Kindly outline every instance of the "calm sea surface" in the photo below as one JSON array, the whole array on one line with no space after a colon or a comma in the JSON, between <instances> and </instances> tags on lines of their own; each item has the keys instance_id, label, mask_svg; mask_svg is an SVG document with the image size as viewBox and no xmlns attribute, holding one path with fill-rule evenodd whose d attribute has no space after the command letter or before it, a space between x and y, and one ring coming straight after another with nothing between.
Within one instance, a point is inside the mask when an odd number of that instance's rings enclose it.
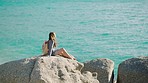
<instances>
[{"instance_id":1,"label":"calm sea surface","mask_svg":"<svg viewBox=\"0 0 148 83\"><path fill-rule=\"evenodd\" d=\"M71 54L76 57L78 61L82 62L90 60L97 58L109 58L115 62L115 73L117 70L118 64L125 60L129 58L141 56L148 56L148 2L145 0L126 0L126 2L123 0L102 1L100 0L83 0L79 1L79 0L72 1L56 0L57 1L51 0L0 0L0 64L10 61L35 56L42 54L41 47L44 41L48 39L48 33L52 31L56 32L57 36L58 44L58 48L64 47Z\"/></svg>"}]
</instances>

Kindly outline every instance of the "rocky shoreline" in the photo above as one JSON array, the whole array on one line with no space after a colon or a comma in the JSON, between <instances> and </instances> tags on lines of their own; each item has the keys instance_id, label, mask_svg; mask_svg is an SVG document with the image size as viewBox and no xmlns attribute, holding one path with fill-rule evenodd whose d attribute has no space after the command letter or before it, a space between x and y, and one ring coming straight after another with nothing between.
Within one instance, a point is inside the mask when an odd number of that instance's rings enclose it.
<instances>
[{"instance_id":1,"label":"rocky shoreline","mask_svg":"<svg viewBox=\"0 0 148 83\"><path fill-rule=\"evenodd\" d=\"M148 81L148 57L143 57L133 58L126 60L119 64L118 71L117 81L114 81L114 63L112 60L103 58L96 59L82 63L79 62L75 60L67 59L62 57L56 56L53 56L49 57L34 57L18 60L5 63L0 65L0 83L147 83Z\"/></svg>"}]
</instances>

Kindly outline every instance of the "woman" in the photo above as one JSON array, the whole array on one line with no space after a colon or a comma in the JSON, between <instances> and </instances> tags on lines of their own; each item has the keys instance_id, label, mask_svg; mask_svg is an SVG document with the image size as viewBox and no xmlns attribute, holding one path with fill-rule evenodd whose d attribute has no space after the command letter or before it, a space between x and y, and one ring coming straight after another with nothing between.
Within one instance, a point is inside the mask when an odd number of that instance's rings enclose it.
<instances>
[{"instance_id":1,"label":"woman","mask_svg":"<svg viewBox=\"0 0 148 83\"><path fill-rule=\"evenodd\" d=\"M50 32L49 35L49 40L44 43L42 48L43 48L44 55L46 55L53 56L58 55L62 56L66 58L72 59L76 60L75 59L72 55L68 54L68 53L64 48L56 49L57 46L56 35L54 32ZM48 49L45 49L46 48Z\"/></svg>"}]
</instances>

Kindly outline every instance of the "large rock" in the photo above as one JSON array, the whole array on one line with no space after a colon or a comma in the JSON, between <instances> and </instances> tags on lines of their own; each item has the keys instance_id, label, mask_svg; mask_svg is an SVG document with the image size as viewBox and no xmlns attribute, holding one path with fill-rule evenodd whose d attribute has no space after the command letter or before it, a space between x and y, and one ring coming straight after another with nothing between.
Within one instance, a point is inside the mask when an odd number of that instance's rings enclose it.
<instances>
[{"instance_id":1,"label":"large rock","mask_svg":"<svg viewBox=\"0 0 148 83\"><path fill-rule=\"evenodd\" d=\"M30 79L30 76L32 71L34 67L35 59L35 57L31 58L25 59L14 61L13 61L0 65L0 83L29 83Z\"/></svg>"},{"instance_id":2,"label":"large rock","mask_svg":"<svg viewBox=\"0 0 148 83\"><path fill-rule=\"evenodd\" d=\"M118 72L117 83L148 83L148 57L138 57L140 58L135 58L129 59L123 62L119 65Z\"/></svg>"},{"instance_id":3,"label":"large rock","mask_svg":"<svg viewBox=\"0 0 148 83\"><path fill-rule=\"evenodd\" d=\"M108 59L102 59L104 58L100 59L97 59L89 61L84 63L84 69L83 67L82 72L87 71L93 72L97 72L98 74L97 80L98 79L100 83L113 83L114 75L114 62Z\"/></svg>"},{"instance_id":4,"label":"large rock","mask_svg":"<svg viewBox=\"0 0 148 83\"><path fill-rule=\"evenodd\" d=\"M67 59L62 57L50 56L52 57L39 57L24 59L16 61L9 62L4 64L0 65L0 83L99 83L99 81L95 78L97 78L97 74L95 74L95 75L87 71L88 72L81 73L81 69L83 68L83 64L78 62L74 60Z\"/></svg>"}]
</instances>

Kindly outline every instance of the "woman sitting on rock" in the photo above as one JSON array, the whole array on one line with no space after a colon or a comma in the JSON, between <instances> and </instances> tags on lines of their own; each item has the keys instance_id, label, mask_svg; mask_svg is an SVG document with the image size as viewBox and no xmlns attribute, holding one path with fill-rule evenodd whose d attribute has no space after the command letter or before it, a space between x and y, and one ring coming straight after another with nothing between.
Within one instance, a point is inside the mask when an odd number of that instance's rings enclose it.
<instances>
[{"instance_id":1,"label":"woman sitting on rock","mask_svg":"<svg viewBox=\"0 0 148 83\"><path fill-rule=\"evenodd\" d=\"M76 60L72 55L68 54L68 53L64 48L56 49L57 45L56 38L56 34L54 32L50 32L49 35L49 40L44 42L43 46L42 44L43 55L41 56L46 56L47 55L52 56L59 55L64 57L67 58Z\"/></svg>"}]
</instances>

